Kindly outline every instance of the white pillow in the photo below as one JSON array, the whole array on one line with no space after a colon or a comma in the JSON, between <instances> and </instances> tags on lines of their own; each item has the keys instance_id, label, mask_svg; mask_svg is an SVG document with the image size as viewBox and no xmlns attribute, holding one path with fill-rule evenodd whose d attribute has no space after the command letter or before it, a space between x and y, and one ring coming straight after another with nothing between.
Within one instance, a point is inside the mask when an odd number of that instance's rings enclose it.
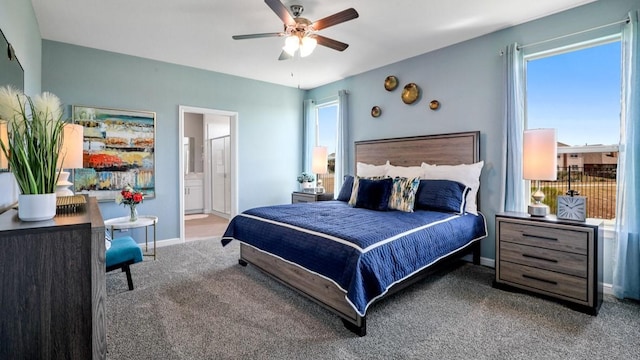
<instances>
[{"instance_id":1,"label":"white pillow","mask_svg":"<svg viewBox=\"0 0 640 360\"><path fill-rule=\"evenodd\" d=\"M387 160L386 164L382 165L375 165L359 162L357 162L356 175L360 177L369 177L386 176L387 170L390 165L389 161Z\"/></svg>"},{"instance_id":2,"label":"white pillow","mask_svg":"<svg viewBox=\"0 0 640 360\"><path fill-rule=\"evenodd\" d=\"M475 215L478 214L476 199L480 184L480 176L484 161L481 161L473 164L451 165L432 165L425 163L421 164L424 171L422 179L437 180L451 180L459 182L471 188L466 197L466 211Z\"/></svg>"},{"instance_id":3,"label":"white pillow","mask_svg":"<svg viewBox=\"0 0 640 360\"><path fill-rule=\"evenodd\" d=\"M417 177L422 178L423 172L424 174L424 169L420 166L408 166L410 167L389 165L387 171L386 175L392 178L400 177L409 178L415 178Z\"/></svg>"}]
</instances>

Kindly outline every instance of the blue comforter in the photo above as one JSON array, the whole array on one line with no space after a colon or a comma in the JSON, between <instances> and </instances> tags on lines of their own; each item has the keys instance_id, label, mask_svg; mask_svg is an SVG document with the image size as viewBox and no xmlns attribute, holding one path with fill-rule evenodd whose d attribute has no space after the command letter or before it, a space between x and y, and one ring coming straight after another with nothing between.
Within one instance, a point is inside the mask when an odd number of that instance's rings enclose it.
<instances>
[{"instance_id":1,"label":"blue comforter","mask_svg":"<svg viewBox=\"0 0 640 360\"><path fill-rule=\"evenodd\" d=\"M439 212L418 210L412 213L393 211L383 212L351 207L341 201L326 201L309 204L296 204L261 207L248 210L232 219L222 239L223 246L234 239L293 263L333 281L346 293L346 298L360 315L364 316L369 305L375 300L386 293L390 287L447 255L487 236L486 223L483 215L459 215Z\"/></svg>"}]
</instances>

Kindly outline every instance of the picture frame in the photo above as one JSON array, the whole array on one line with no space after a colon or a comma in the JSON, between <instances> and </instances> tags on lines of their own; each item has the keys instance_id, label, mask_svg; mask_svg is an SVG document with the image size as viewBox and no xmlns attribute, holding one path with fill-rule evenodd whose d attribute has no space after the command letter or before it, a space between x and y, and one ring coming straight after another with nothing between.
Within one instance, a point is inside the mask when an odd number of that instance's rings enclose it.
<instances>
[{"instance_id":1,"label":"picture frame","mask_svg":"<svg viewBox=\"0 0 640 360\"><path fill-rule=\"evenodd\" d=\"M72 105L72 118L74 123L83 126L83 168L74 170L73 182L75 194L85 194L96 197L98 201L114 201L118 193L127 185L143 193L146 200L155 197L155 133L156 113L149 111L127 110L92 106Z\"/></svg>"}]
</instances>

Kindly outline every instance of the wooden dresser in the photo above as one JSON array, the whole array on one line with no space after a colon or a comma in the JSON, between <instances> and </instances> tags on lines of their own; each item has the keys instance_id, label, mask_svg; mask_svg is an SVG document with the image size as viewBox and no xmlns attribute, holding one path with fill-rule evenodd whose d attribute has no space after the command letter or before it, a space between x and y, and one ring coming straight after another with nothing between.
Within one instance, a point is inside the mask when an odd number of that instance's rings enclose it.
<instances>
[{"instance_id":1,"label":"wooden dresser","mask_svg":"<svg viewBox=\"0 0 640 360\"><path fill-rule=\"evenodd\" d=\"M498 213L496 217L496 274L494 286L505 289L516 288L562 301L574 309L596 315L602 303L603 290L602 283L602 220L589 219L585 222L565 221L559 220L552 215L538 218L532 217L525 213Z\"/></svg>"},{"instance_id":2,"label":"wooden dresser","mask_svg":"<svg viewBox=\"0 0 640 360\"><path fill-rule=\"evenodd\" d=\"M0 215L0 359L106 359L105 288L105 254L104 223L95 198L89 198L81 213L70 215L59 215L49 221L23 222L18 219L17 211L12 209Z\"/></svg>"}]
</instances>

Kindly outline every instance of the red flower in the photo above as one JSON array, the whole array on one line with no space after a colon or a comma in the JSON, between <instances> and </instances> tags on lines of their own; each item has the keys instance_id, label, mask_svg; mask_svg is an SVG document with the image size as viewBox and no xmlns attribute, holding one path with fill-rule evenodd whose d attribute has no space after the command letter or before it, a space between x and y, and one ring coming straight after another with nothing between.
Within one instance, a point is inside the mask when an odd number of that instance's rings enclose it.
<instances>
[{"instance_id":1,"label":"red flower","mask_svg":"<svg viewBox=\"0 0 640 360\"><path fill-rule=\"evenodd\" d=\"M116 203L131 206L136 205L142 202L144 198L144 193L134 190L131 186L127 185L123 190L121 190L119 198L116 196Z\"/></svg>"},{"instance_id":2,"label":"red flower","mask_svg":"<svg viewBox=\"0 0 640 360\"><path fill-rule=\"evenodd\" d=\"M143 196L142 193L136 193L134 194L133 195L133 200L135 203L139 203L140 202L143 200Z\"/></svg>"}]
</instances>

